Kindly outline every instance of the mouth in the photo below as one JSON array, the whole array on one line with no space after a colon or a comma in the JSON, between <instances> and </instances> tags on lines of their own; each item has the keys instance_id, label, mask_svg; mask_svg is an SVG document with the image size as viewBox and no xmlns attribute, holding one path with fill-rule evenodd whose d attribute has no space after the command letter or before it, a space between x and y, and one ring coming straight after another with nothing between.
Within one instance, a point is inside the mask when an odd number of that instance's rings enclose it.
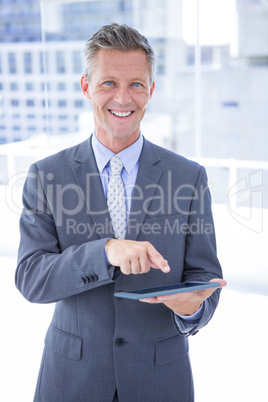
<instances>
[{"instance_id":1,"label":"mouth","mask_svg":"<svg viewBox=\"0 0 268 402\"><path fill-rule=\"evenodd\" d=\"M109 112L114 116L118 118L123 119L128 117L134 113L134 111L119 111L111 110L110 108Z\"/></svg>"}]
</instances>

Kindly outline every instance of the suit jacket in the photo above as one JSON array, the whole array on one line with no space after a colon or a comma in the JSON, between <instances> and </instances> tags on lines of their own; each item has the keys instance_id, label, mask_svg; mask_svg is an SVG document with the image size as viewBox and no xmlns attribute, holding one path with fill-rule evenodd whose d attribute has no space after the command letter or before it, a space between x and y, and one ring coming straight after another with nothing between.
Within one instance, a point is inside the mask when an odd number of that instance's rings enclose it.
<instances>
[{"instance_id":1,"label":"suit jacket","mask_svg":"<svg viewBox=\"0 0 268 402\"><path fill-rule=\"evenodd\" d=\"M60 152L32 165L25 183L23 198L24 208L20 223L21 237L16 274L16 285L27 300L38 303L55 303L55 311L46 335L43 355L35 395L35 402L111 402L117 388L120 402L184 402L193 401L193 383L188 351L188 335L194 334L210 320L218 303L219 289L205 302L201 319L194 325L180 319L180 326L176 325L173 312L162 304L153 305L114 297L114 292L193 280L206 281L223 275L217 258L209 191L204 168L195 163L144 140L129 218L126 238L141 241L150 241L169 263L172 272L165 274L153 268L149 273L140 275L122 275L118 267L106 267L105 244L108 238L114 237L106 201L89 138L81 144Z\"/></svg>"}]
</instances>

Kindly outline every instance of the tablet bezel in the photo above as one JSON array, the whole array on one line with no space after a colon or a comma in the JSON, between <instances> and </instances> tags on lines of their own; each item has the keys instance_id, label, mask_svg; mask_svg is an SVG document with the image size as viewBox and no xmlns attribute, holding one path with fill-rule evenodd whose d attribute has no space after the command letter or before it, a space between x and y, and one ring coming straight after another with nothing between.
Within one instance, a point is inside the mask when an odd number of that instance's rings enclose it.
<instances>
[{"instance_id":1,"label":"tablet bezel","mask_svg":"<svg viewBox=\"0 0 268 402\"><path fill-rule=\"evenodd\" d=\"M220 286L220 283L216 282L206 282L191 281L187 282L184 282L154 287L149 288L139 289L128 291L123 291L115 292L114 295L116 297L131 299L136 300L166 295L195 291L212 288L216 288Z\"/></svg>"}]
</instances>

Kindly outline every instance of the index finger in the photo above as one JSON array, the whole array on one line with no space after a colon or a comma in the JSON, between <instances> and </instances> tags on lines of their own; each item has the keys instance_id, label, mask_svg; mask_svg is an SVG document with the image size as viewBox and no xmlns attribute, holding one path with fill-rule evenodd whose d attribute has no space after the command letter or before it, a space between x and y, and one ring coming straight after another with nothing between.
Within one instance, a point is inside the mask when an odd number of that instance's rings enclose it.
<instances>
[{"instance_id":1,"label":"index finger","mask_svg":"<svg viewBox=\"0 0 268 402\"><path fill-rule=\"evenodd\" d=\"M166 273L170 272L170 268L168 264L168 261L164 259L164 258L154 247L154 246L149 243L148 242L147 252L148 258L150 262L150 266L153 268L162 270L165 274Z\"/></svg>"}]
</instances>

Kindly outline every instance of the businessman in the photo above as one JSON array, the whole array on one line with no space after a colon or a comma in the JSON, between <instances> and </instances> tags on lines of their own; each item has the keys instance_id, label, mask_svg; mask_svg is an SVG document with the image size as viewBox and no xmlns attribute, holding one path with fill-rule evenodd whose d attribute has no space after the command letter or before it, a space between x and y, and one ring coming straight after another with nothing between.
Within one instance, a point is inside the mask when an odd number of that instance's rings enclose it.
<instances>
[{"instance_id":1,"label":"businessman","mask_svg":"<svg viewBox=\"0 0 268 402\"><path fill-rule=\"evenodd\" d=\"M87 43L85 49L86 70L81 80L82 92L92 105L94 117L95 131L86 141L33 164L26 179L23 195L24 208L20 223L21 237L16 274L16 285L27 300L38 303L55 303L55 311L45 338L45 345L34 400L42 402L193 402L194 390L188 350L188 336L195 334L210 321L218 303L220 290L215 287L201 291L132 300L115 297L114 292L124 291L189 281L214 281L226 286L217 257L210 199L205 170L197 164L147 141L141 134L140 125L155 88L154 75L155 55L146 38L133 29L124 25L112 24L100 29Z\"/></svg>"}]
</instances>

